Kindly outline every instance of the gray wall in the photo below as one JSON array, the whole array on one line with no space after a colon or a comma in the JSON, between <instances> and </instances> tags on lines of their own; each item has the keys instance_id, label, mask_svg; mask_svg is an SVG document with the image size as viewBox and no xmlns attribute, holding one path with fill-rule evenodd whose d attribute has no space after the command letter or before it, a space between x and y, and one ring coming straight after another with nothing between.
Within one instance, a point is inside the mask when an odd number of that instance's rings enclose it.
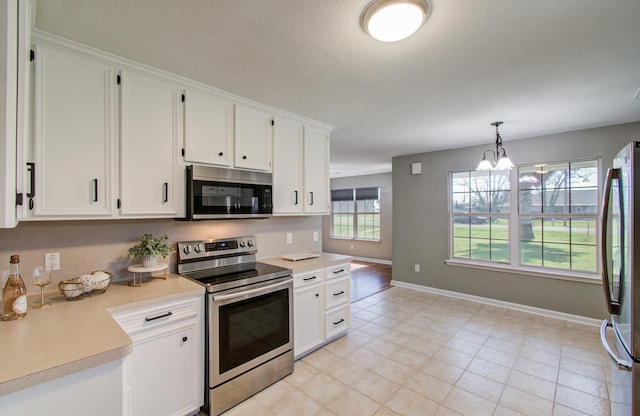
<instances>
[{"instance_id":1,"label":"gray wall","mask_svg":"<svg viewBox=\"0 0 640 416\"><path fill-rule=\"evenodd\" d=\"M449 242L448 191L448 171L474 170L484 150L492 148L492 144L488 141L487 145L398 157L393 159L393 279L399 281L484 297L594 318L604 318L606 314L601 285L502 272L466 268L447 265ZM640 140L640 122L585 130L505 142L505 147L515 164L521 164L601 157L601 184L614 156L618 150L631 140ZM410 175L411 162L422 162L422 175ZM414 272L415 263L422 265L421 272Z\"/></svg>"},{"instance_id":2,"label":"gray wall","mask_svg":"<svg viewBox=\"0 0 640 416\"><path fill-rule=\"evenodd\" d=\"M348 177L336 178L331 178L331 189L339 189L365 187L380 187L381 233L381 241L378 242L330 238L330 216L323 217L323 251L328 252L348 255L363 258L381 260L387 262L392 260L392 211L393 202L392 197L392 173L384 173L380 174Z\"/></svg>"},{"instance_id":3,"label":"gray wall","mask_svg":"<svg viewBox=\"0 0 640 416\"><path fill-rule=\"evenodd\" d=\"M68 221L20 222L15 229L0 229L0 271L8 269L10 254L21 255L21 272L30 293L36 293L37 288L30 285L31 271L36 265L44 265L44 253L59 252L61 256L61 270L52 273L53 284L46 290L57 290L57 282L97 270L107 270L114 273L114 280L130 279L131 275L125 269L136 261L127 257L127 249L136 243L143 233L152 233L157 236L167 234L172 245L179 241L252 235L256 236L259 258L263 258L304 251L320 251L322 238L321 216L306 216L302 217L277 217L261 220L232 220L189 222L177 221L169 219L139 220ZM175 271L176 255L169 257L170 270ZM290 231L293 236L293 244L286 244L286 235ZM319 241L313 242L313 231L320 233Z\"/></svg>"}]
</instances>

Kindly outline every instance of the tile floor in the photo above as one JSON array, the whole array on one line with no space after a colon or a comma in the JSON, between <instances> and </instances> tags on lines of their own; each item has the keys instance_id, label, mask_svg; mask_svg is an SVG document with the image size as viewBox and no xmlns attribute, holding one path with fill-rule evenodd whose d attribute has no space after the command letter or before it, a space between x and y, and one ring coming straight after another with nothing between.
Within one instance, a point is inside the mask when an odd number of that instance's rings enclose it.
<instances>
[{"instance_id":1,"label":"tile floor","mask_svg":"<svg viewBox=\"0 0 640 416\"><path fill-rule=\"evenodd\" d=\"M606 377L610 367L600 345L599 328L468 301L435 295L398 287L394 287L352 304L352 329L348 334L296 362L294 373L227 412L224 416L253 415L338 416L443 415L548 415L557 416L580 415L610 415Z\"/></svg>"}]
</instances>

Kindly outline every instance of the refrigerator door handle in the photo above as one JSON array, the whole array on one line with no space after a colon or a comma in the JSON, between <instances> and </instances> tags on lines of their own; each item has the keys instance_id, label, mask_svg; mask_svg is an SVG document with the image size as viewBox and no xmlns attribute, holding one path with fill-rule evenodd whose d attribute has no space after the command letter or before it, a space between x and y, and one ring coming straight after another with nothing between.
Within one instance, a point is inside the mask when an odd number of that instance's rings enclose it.
<instances>
[{"instance_id":1,"label":"refrigerator door handle","mask_svg":"<svg viewBox=\"0 0 640 416\"><path fill-rule=\"evenodd\" d=\"M610 346L606 337L606 328L612 325L605 319L602 324L600 330L600 334L601 342L606 351L611 358L617 365L618 369L628 371L632 371L632 361L624 360L616 356Z\"/></svg>"},{"instance_id":2,"label":"refrigerator door handle","mask_svg":"<svg viewBox=\"0 0 640 416\"><path fill-rule=\"evenodd\" d=\"M602 206L600 243L602 263L602 273L601 271L604 292L608 310L610 314L615 315L620 314L620 304L619 299L612 299L611 294L609 278L608 261L609 257L608 252L607 240L609 207L610 197L613 180L618 180L620 175L620 169L616 169L610 168L607 172Z\"/></svg>"}]
</instances>

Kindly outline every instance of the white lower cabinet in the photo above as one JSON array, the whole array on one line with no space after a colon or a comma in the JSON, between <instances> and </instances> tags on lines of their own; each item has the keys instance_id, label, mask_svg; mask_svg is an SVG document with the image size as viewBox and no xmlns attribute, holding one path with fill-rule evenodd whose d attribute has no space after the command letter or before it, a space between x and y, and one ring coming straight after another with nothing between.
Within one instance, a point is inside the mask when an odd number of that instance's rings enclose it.
<instances>
[{"instance_id":1,"label":"white lower cabinet","mask_svg":"<svg viewBox=\"0 0 640 416\"><path fill-rule=\"evenodd\" d=\"M318 270L294 276L294 356L298 358L315 349L323 343L324 339L324 305L323 270Z\"/></svg>"},{"instance_id":2,"label":"white lower cabinet","mask_svg":"<svg viewBox=\"0 0 640 416\"><path fill-rule=\"evenodd\" d=\"M342 335L348 331L350 322L350 263L302 273L294 273L294 352L296 360Z\"/></svg>"},{"instance_id":3,"label":"white lower cabinet","mask_svg":"<svg viewBox=\"0 0 640 416\"><path fill-rule=\"evenodd\" d=\"M133 352L125 359L123 380L124 392L123 414L133 416L188 415L197 414L204 400L203 296L199 296L159 303L128 311L115 313L114 317L133 340Z\"/></svg>"},{"instance_id":4,"label":"white lower cabinet","mask_svg":"<svg viewBox=\"0 0 640 416\"><path fill-rule=\"evenodd\" d=\"M6 395L0 396L0 415L36 415L59 416L79 415L110 416L122 414L123 399L122 392L123 366L122 360L118 359L75 373L40 384Z\"/></svg>"}]
</instances>

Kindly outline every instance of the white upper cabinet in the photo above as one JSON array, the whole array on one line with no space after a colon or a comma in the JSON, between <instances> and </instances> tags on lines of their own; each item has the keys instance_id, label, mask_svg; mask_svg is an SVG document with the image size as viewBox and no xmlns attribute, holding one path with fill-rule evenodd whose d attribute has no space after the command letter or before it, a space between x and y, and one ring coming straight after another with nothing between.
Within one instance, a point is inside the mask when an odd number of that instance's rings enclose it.
<instances>
[{"instance_id":1,"label":"white upper cabinet","mask_svg":"<svg viewBox=\"0 0 640 416\"><path fill-rule=\"evenodd\" d=\"M205 164L231 168L233 160L233 138L234 104L212 93L188 88L185 92L184 111L184 161L190 163Z\"/></svg>"},{"instance_id":2,"label":"white upper cabinet","mask_svg":"<svg viewBox=\"0 0 640 416\"><path fill-rule=\"evenodd\" d=\"M273 135L273 127L274 117L272 113L262 109L246 106L240 104L236 106L235 123L235 142L234 163L235 167L240 168L272 172L272 161L273 149L272 145Z\"/></svg>"},{"instance_id":3,"label":"white upper cabinet","mask_svg":"<svg viewBox=\"0 0 640 416\"><path fill-rule=\"evenodd\" d=\"M275 121L274 134L273 198L274 204L273 215L293 215L302 214L323 215L329 213L329 134L328 130L310 126L299 120L278 117Z\"/></svg>"},{"instance_id":4,"label":"white upper cabinet","mask_svg":"<svg viewBox=\"0 0 640 416\"><path fill-rule=\"evenodd\" d=\"M275 121L274 132L273 199L273 208L274 214L299 214L303 212L303 150L304 126L302 122L285 118L277 117Z\"/></svg>"},{"instance_id":5,"label":"white upper cabinet","mask_svg":"<svg viewBox=\"0 0 640 416\"><path fill-rule=\"evenodd\" d=\"M305 213L324 214L329 214L329 187L329 135L327 131L305 125L304 134L304 186L305 192L304 207Z\"/></svg>"},{"instance_id":6,"label":"white upper cabinet","mask_svg":"<svg viewBox=\"0 0 640 416\"><path fill-rule=\"evenodd\" d=\"M113 178L113 146L117 132L114 117L116 86L116 75L113 66L97 60L47 46L36 46L34 68L34 166L30 173L35 176L35 195L26 202L30 205L35 202L33 216L102 216L107 217L113 214L112 194Z\"/></svg>"},{"instance_id":7,"label":"white upper cabinet","mask_svg":"<svg viewBox=\"0 0 640 416\"><path fill-rule=\"evenodd\" d=\"M177 214L176 182L176 151L178 147L179 117L181 106L181 91L176 84L153 76L149 74L130 71L121 71L120 142L120 214L125 215L166 215L171 216Z\"/></svg>"}]
</instances>

